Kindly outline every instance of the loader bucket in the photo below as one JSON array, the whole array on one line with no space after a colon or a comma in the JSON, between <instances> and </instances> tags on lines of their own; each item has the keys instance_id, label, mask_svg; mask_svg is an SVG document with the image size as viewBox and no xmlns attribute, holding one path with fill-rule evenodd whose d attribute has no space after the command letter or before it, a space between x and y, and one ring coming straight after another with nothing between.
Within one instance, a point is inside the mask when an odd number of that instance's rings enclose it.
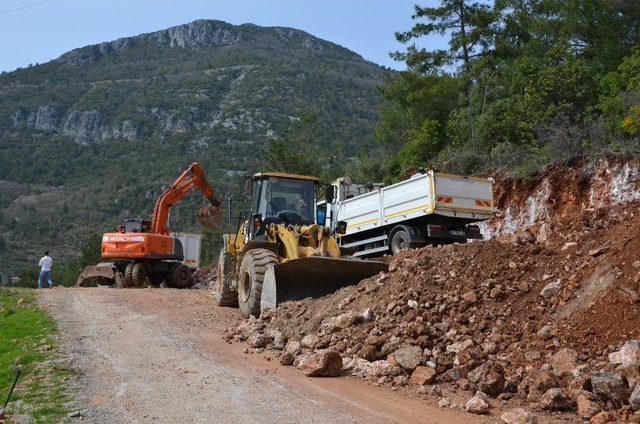
<instances>
[{"instance_id":1,"label":"loader bucket","mask_svg":"<svg viewBox=\"0 0 640 424\"><path fill-rule=\"evenodd\" d=\"M123 276L121 272L119 272L113 263L98 263L100 264L87 266L79 276L77 280L76 286L83 286L88 280L93 279L97 280L98 285L112 285L114 284L119 287L123 287Z\"/></svg>"},{"instance_id":2,"label":"loader bucket","mask_svg":"<svg viewBox=\"0 0 640 424\"><path fill-rule=\"evenodd\" d=\"M211 204L200 209L197 214L197 218L199 222L203 227L213 229L217 229L221 227L222 214L220 212L220 208L212 206Z\"/></svg>"},{"instance_id":3,"label":"loader bucket","mask_svg":"<svg viewBox=\"0 0 640 424\"><path fill-rule=\"evenodd\" d=\"M292 260L276 265L267 269L263 282L261 300L261 310L274 309L282 302L293 300L299 300L309 297L317 298L334 292L341 287L357 283L382 271L386 272L389 268L385 263L376 261L367 261L354 259L319 257L307 257Z\"/></svg>"}]
</instances>

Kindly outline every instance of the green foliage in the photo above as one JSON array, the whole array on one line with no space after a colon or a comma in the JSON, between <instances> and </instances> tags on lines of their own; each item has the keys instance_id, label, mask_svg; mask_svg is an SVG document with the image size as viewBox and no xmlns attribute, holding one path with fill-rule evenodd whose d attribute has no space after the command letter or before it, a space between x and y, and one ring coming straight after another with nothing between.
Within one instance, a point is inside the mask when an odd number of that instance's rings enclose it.
<instances>
[{"instance_id":1,"label":"green foliage","mask_svg":"<svg viewBox=\"0 0 640 424\"><path fill-rule=\"evenodd\" d=\"M399 179L408 167L425 164L452 172L472 173L499 167L526 173L552 161L579 155L638 151L640 127L640 54L634 47L640 45L640 10L634 1L603 2L595 0L568 1L552 0L496 0L492 5L462 0L443 0L435 7L416 8L414 29L396 35L400 41L407 42L435 33L449 36L449 49L445 51L408 47L406 52L393 54L395 58L406 61L409 70L387 81L382 91L383 98L376 137L389 156L378 164Z\"/></svg>"},{"instance_id":2,"label":"green foliage","mask_svg":"<svg viewBox=\"0 0 640 424\"><path fill-rule=\"evenodd\" d=\"M436 72L443 67L451 65L462 59L464 69L469 71L472 58L477 57L485 53L490 44L493 31L492 26L495 22L494 13L490 6L476 1L458 0L442 0L439 7L421 7L416 4L413 19L418 21L410 31L396 33L396 39L401 42L406 43L414 39L435 34L443 35L447 33L450 37L449 50L435 50L419 49L412 45L404 52L395 52L392 57L406 62L411 69L421 72L428 73Z\"/></svg>"},{"instance_id":3,"label":"green foliage","mask_svg":"<svg viewBox=\"0 0 640 424\"><path fill-rule=\"evenodd\" d=\"M262 153L264 166L264 171L283 172L304 175L313 175L325 180L335 179L345 167L344 154L336 147L328 149L318 145L317 141L321 132L317 114L311 113L302 113L300 117L294 121L282 137L277 139L273 138L268 139L266 146Z\"/></svg>"}]
</instances>

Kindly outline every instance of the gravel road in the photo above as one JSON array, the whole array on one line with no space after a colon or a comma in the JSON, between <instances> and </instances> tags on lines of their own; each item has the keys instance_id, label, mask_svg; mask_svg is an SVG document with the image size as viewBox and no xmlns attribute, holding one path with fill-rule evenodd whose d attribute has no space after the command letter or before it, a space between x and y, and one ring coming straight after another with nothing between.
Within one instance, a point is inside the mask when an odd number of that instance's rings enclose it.
<instances>
[{"instance_id":1,"label":"gravel road","mask_svg":"<svg viewBox=\"0 0 640 424\"><path fill-rule=\"evenodd\" d=\"M421 400L349 378L307 378L295 369L280 366L258 355L244 355L241 345L228 345L221 337L229 322L238 322L237 310L215 307L207 291L159 289L121 290L117 289L61 288L41 292L40 300L58 322L62 343L80 374L76 382L82 421L100 423L195 422L246 423L346 423L477 422L479 418L469 414L440 409Z\"/></svg>"}]
</instances>

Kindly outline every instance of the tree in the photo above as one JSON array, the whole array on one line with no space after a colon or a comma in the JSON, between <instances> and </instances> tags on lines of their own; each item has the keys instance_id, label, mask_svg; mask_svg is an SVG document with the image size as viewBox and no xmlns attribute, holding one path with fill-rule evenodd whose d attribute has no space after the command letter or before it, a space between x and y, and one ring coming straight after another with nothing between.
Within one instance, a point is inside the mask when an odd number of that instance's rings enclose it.
<instances>
[{"instance_id":1,"label":"tree","mask_svg":"<svg viewBox=\"0 0 640 424\"><path fill-rule=\"evenodd\" d=\"M319 144L320 130L317 114L313 113L302 113L299 119L295 120L281 138L268 138L263 154L264 170L316 176L328 179L336 177L345 163L343 152L329 151L325 149Z\"/></svg>"},{"instance_id":2,"label":"tree","mask_svg":"<svg viewBox=\"0 0 640 424\"><path fill-rule=\"evenodd\" d=\"M425 7L415 6L415 12L412 18L419 21L410 31L396 33L396 39L403 43L433 34L450 35L449 50L429 50L422 48L417 48L415 44L409 46L405 52L398 52L392 53L392 57L400 61L405 61L412 70L424 73L433 73L460 62L465 73L470 72L472 60L487 53L492 44L492 38L494 31L495 14L490 6L479 2L463 0L442 0L440 7Z\"/></svg>"}]
</instances>

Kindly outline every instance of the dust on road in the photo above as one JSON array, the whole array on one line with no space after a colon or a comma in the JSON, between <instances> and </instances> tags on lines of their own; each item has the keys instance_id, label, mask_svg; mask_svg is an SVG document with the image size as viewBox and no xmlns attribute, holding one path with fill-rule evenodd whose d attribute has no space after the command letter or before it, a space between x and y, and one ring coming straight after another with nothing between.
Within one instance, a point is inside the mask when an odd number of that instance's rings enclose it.
<instances>
[{"instance_id":1,"label":"dust on road","mask_svg":"<svg viewBox=\"0 0 640 424\"><path fill-rule=\"evenodd\" d=\"M144 422L207 422L260 423L283 422L346 423L475 422L486 419L459 412L440 409L423 401L348 378L320 379L307 378L295 370L281 367L260 357L244 355L240 347L225 343L222 336L229 323L238 320L237 311L215 307L209 293L205 291L91 289L76 288L43 291L40 300L58 322L62 342L70 357L75 357L74 367L80 370L77 385L77 398L84 421L117 423Z\"/></svg>"}]
</instances>

